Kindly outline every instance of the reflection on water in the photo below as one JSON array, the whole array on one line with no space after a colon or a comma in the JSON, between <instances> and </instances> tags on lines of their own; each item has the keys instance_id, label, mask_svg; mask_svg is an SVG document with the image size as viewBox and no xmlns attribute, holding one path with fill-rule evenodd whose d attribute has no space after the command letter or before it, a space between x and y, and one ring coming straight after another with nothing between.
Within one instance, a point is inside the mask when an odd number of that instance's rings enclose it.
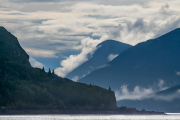
<instances>
[{"instance_id":1,"label":"reflection on water","mask_svg":"<svg viewBox=\"0 0 180 120\"><path fill-rule=\"evenodd\" d=\"M0 116L0 120L180 120L180 114L169 114L169 113L166 115L8 115L10 116L4 115Z\"/></svg>"}]
</instances>

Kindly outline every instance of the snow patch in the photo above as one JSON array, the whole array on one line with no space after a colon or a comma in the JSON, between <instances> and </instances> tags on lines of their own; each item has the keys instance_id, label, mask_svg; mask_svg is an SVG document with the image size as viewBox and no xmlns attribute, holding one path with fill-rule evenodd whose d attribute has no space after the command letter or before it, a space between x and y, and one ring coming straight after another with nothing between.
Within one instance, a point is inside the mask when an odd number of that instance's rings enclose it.
<instances>
[{"instance_id":1,"label":"snow patch","mask_svg":"<svg viewBox=\"0 0 180 120\"><path fill-rule=\"evenodd\" d=\"M119 55L117 54L110 54L108 57L108 61L112 61L114 59Z\"/></svg>"}]
</instances>

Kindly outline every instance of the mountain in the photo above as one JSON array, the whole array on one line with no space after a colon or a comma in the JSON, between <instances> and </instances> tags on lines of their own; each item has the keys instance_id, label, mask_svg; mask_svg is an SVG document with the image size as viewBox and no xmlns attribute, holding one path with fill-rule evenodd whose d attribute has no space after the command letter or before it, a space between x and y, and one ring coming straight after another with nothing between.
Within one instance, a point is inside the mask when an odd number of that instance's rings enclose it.
<instances>
[{"instance_id":1,"label":"mountain","mask_svg":"<svg viewBox=\"0 0 180 120\"><path fill-rule=\"evenodd\" d=\"M165 81L167 85L171 85L180 83L180 80L179 82L180 76L177 74L180 70L180 62L179 64L180 58L179 54L180 52L180 29L177 29L160 37L155 39L149 40L145 42L137 44L136 46L132 47L127 50L123 52L117 57L115 59L108 63L108 66L94 71L90 74L83 78L78 81L86 83L92 83L106 88L110 86L114 89L118 89L121 85L126 84L130 86L128 87L141 86L146 87L152 84L157 83L158 83L159 78Z\"/></svg>"},{"instance_id":2,"label":"mountain","mask_svg":"<svg viewBox=\"0 0 180 120\"><path fill-rule=\"evenodd\" d=\"M66 76L66 78L73 79L76 81L77 80L87 75L96 69L100 68L101 67L116 57L118 56L116 55L122 54L120 53L127 49L133 46L127 44L112 40L107 40L97 45L96 48L97 49L94 53L92 57L87 61L75 69Z\"/></svg>"},{"instance_id":3,"label":"mountain","mask_svg":"<svg viewBox=\"0 0 180 120\"><path fill-rule=\"evenodd\" d=\"M134 107L138 109L146 108L147 110L162 111L166 113L179 113L180 111L180 102L179 104L180 96L180 85L175 85L177 86L173 86L165 90L160 91L156 93L155 93L154 97L152 97L140 100L122 100L118 102L117 101L118 106L121 106L123 103L123 105L127 105L129 107Z\"/></svg>"},{"instance_id":4,"label":"mountain","mask_svg":"<svg viewBox=\"0 0 180 120\"><path fill-rule=\"evenodd\" d=\"M152 88L153 91L153 86L158 86L160 80L164 80L164 86L171 87L175 86L180 84L180 54L179 56L180 50L180 29L178 28L158 38L149 40L145 42L140 43L126 50L113 60L108 63L105 68L98 69L78 81L84 83L89 83L97 85L106 88L110 87L114 90L120 90L119 88L124 85L128 85L128 91L135 91L135 87L139 85L139 88L148 88L146 89ZM180 108L176 106L177 109L173 109L173 104L179 105L176 102L180 100L177 98L173 100L169 101L159 100L148 98L150 99L136 100L131 99L127 100L122 100L117 102L119 106L123 105L127 105L129 107L134 107L139 108L144 107L150 110L156 110L159 108L161 108L167 111L170 110L174 112ZM156 107L162 104L164 107Z\"/></svg>"},{"instance_id":5,"label":"mountain","mask_svg":"<svg viewBox=\"0 0 180 120\"><path fill-rule=\"evenodd\" d=\"M21 47L16 37L14 36L3 27L0 27L0 47L1 55L6 55L8 58L13 60L13 61L18 63L21 64L25 65L30 66L30 64L28 60L29 60L29 56Z\"/></svg>"},{"instance_id":6,"label":"mountain","mask_svg":"<svg viewBox=\"0 0 180 120\"><path fill-rule=\"evenodd\" d=\"M56 109L64 110L81 109L89 109L89 110L93 109L104 108L108 109L117 107L114 92L97 86L84 84L82 83L74 82L70 80L59 77L53 73L49 72L50 73L45 73L44 69L35 68L31 67L31 66L28 60L29 58L28 54L23 50L18 41L17 38L10 33L4 28L0 26L0 106L0 110L5 107L7 111L8 110L35 110L39 109L43 110Z\"/></svg>"}]
</instances>

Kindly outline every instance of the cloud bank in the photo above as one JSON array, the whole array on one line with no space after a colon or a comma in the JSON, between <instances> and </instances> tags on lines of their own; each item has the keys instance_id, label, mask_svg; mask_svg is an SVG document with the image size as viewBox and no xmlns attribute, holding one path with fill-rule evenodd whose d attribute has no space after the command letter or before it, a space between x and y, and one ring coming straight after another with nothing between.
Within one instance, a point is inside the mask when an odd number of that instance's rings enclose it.
<instances>
[{"instance_id":1,"label":"cloud bank","mask_svg":"<svg viewBox=\"0 0 180 120\"><path fill-rule=\"evenodd\" d=\"M94 35L103 36L107 39L114 39L121 42L126 43L133 45L135 45L141 42L158 37L180 26L180 16L176 13L179 13L179 11L175 11L169 8L171 7L167 4L162 5L161 7L157 9L147 8L142 8L144 7L138 5L126 6L118 6L118 7L93 4L89 4L83 3L84 4L79 3L71 7L71 10L72 8L74 12L79 12L86 13L90 14L89 18L93 18L98 16L98 19L102 20L101 21L101 23L97 23L87 25L92 28L99 26L100 26L107 30L107 33L103 34L99 33L94 33ZM82 55L84 55L84 57L80 60L82 60L75 68L80 65L87 60L86 56L89 54L87 53ZM115 56L110 55L108 59L111 61ZM144 13L145 11L150 13L150 16L149 14L147 15ZM129 13L131 17L130 17L125 14ZM77 59L76 57L72 58L71 56L71 59ZM106 20L107 21L103 21L105 16ZM135 18L135 16L137 16L140 18ZM133 11L137 11L134 14ZM58 74L61 71L57 71ZM68 59L63 61L68 61ZM110 10L111 9L110 13L108 10ZM82 6L84 7L79 7Z\"/></svg>"},{"instance_id":2,"label":"cloud bank","mask_svg":"<svg viewBox=\"0 0 180 120\"><path fill-rule=\"evenodd\" d=\"M139 86L135 86L134 91L131 91L131 93L128 89L128 86L126 85L124 85L120 87L120 91L115 90L117 91L115 91L116 99L117 101L124 100L139 100L144 99L149 97L149 95L153 93L153 89L151 88L145 89L147 88L142 88Z\"/></svg>"},{"instance_id":3,"label":"cloud bank","mask_svg":"<svg viewBox=\"0 0 180 120\"><path fill-rule=\"evenodd\" d=\"M84 62L88 60L88 55L93 53L97 44L107 39L113 39L127 44L135 45L149 39L155 38L172 30L180 26L180 0L154 0L150 1L138 0L114 0L110 1L106 0L101 1L99 0L90 0L86 1L78 0L73 1L69 0L65 1L59 0L47 1L37 0L24 0L23 2L20 0L2 0L0 10L0 18L1 16L0 24L6 28L18 38L22 46L32 57L55 58L59 58L61 67L56 69L56 73L61 76L64 76Z\"/></svg>"},{"instance_id":4,"label":"cloud bank","mask_svg":"<svg viewBox=\"0 0 180 120\"><path fill-rule=\"evenodd\" d=\"M157 84L154 86L148 88L144 88L139 86L135 86L134 90L133 91L129 91L128 89L128 85L125 85L121 86L119 90L115 90L115 94L116 98L117 101L126 100L142 100L152 98L150 99L158 100L171 101L177 98L180 98L180 90L178 90L174 93L170 94L156 94L157 92L168 89L170 87L165 86L164 81L164 80L160 79L162 80L159 80L158 84Z\"/></svg>"},{"instance_id":5,"label":"cloud bank","mask_svg":"<svg viewBox=\"0 0 180 120\"><path fill-rule=\"evenodd\" d=\"M80 46L78 46L82 48L82 52L80 54L76 55L70 55L67 59L62 61L61 64L62 67L55 69L55 73L59 75L60 76L64 77L66 75L74 69L83 63L88 60L88 56L91 57L89 56L93 56L92 55L96 49L97 44L99 44L101 40L94 40L88 37L89 38L86 38L81 41L81 45ZM76 79L77 78L73 79L76 80Z\"/></svg>"}]
</instances>

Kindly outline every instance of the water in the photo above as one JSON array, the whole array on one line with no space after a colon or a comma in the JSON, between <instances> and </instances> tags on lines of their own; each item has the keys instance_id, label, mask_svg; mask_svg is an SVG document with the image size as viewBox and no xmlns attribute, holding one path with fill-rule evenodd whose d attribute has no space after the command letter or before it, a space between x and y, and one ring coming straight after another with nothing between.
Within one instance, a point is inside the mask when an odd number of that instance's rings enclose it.
<instances>
[{"instance_id":1,"label":"water","mask_svg":"<svg viewBox=\"0 0 180 120\"><path fill-rule=\"evenodd\" d=\"M0 116L0 120L180 120L180 114L168 114L166 115L11 115L7 116L9 115L4 115Z\"/></svg>"}]
</instances>

